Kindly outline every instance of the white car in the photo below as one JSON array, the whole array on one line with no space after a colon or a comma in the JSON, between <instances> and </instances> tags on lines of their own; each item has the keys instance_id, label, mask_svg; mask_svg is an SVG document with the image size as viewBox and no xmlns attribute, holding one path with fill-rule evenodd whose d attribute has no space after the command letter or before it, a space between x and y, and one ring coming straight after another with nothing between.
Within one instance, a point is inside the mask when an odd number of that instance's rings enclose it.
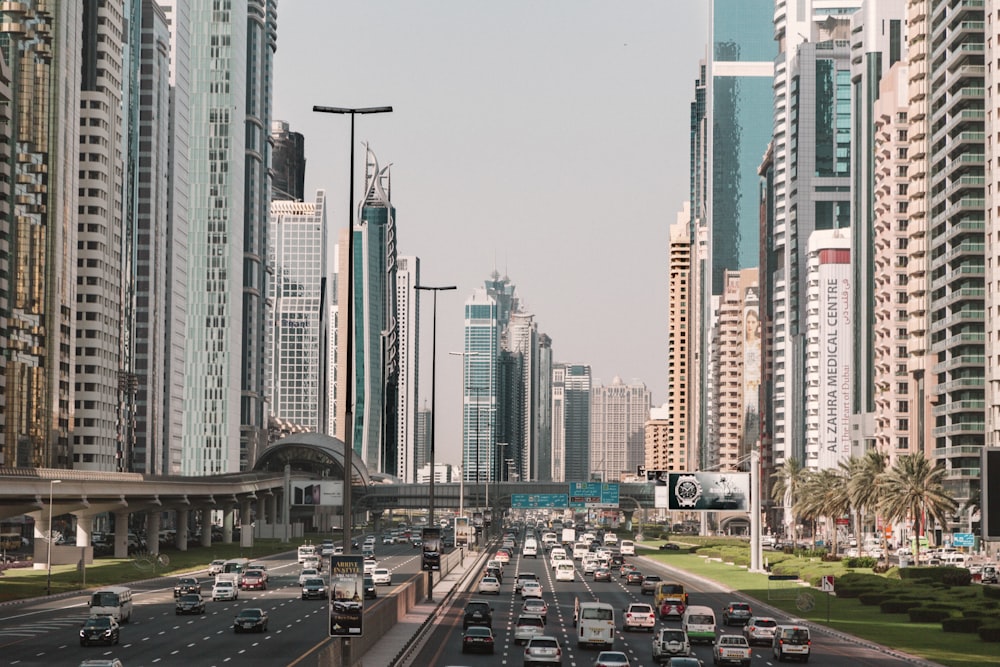
<instances>
[{"instance_id":1,"label":"white car","mask_svg":"<svg viewBox=\"0 0 1000 667\"><path fill-rule=\"evenodd\" d=\"M336 545L338 546L335 546L333 551L333 555L343 555L344 551L344 547L342 546Z\"/></svg>"},{"instance_id":2,"label":"white car","mask_svg":"<svg viewBox=\"0 0 1000 667\"><path fill-rule=\"evenodd\" d=\"M588 559L583 562L583 568L584 574L592 575L594 571L598 568L598 564L599 562L595 559Z\"/></svg>"},{"instance_id":3,"label":"white car","mask_svg":"<svg viewBox=\"0 0 1000 667\"><path fill-rule=\"evenodd\" d=\"M556 573L555 577L556 581L566 581L571 582L575 581L575 568L572 563L572 561L561 561L556 569Z\"/></svg>"},{"instance_id":4,"label":"white car","mask_svg":"<svg viewBox=\"0 0 1000 667\"><path fill-rule=\"evenodd\" d=\"M542 598L542 586L536 581L527 580L523 583L520 591L522 599L533 597Z\"/></svg>"},{"instance_id":5,"label":"white car","mask_svg":"<svg viewBox=\"0 0 1000 667\"><path fill-rule=\"evenodd\" d=\"M212 590L212 598L214 601L225 600L238 600L239 590L233 581L229 580L222 580L215 583Z\"/></svg>"},{"instance_id":6,"label":"white car","mask_svg":"<svg viewBox=\"0 0 1000 667\"><path fill-rule=\"evenodd\" d=\"M384 545L387 544L393 544L394 542L394 537L390 534L385 534L382 538L382 542Z\"/></svg>"},{"instance_id":7,"label":"white car","mask_svg":"<svg viewBox=\"0 0 1000 667\"><path fill-rule=\"evenodd\" d=\"M479 581L478 592L480 594L491 594L500 595L500 581L495 577L484 577Z\"/></svg>"},{"instance_id":8,"label":"white car","mask_svg":"<svg viewBox=\"0 0 1000 667\"><path fill-rule=\"evenodd\" d=\"M377 561L372 560L370 561L364 561L364 574L369 576L373 575L375 570L378 566Z\"/></svg>"},{"instance_id":9,"label":"white car","mask_svg":"<svg viewBox=\"0 0 1000 667\"><path fill-rule=\"evenodd\" d=\"M623 631L635 629L644 629L651 632L655 629L656 617L653 607L649 604L633 603L626 608L623 618Z\"/></svg>"},{"instance_id":10,"label":"white car","mask_svg":"<svg viewBox=\"0 0 1000 667\"><path fill-rule=\"evenodd\" d=\"M301 572L298 581L298 585L302 586L307 579L322 578L320 573L318 569L314 568L304 568Z\"/></svg>"},{"instance_id":11,"label":"white car","mask_svg":"<svg viewBox=\"0 0 1000 667\"><path fill-rule=\"evenodd\" d=\"M386 568L376 568L372 573L372 579L374 584L379 585L391 585L392 581L392 576L390 570Z\"/></svg>"},{"instance_id":12,"label":"white car","mask_svg":"<svg viewBox=\"0 0 1000 667\"><path fill-rule=\"evenodd\" d=\"M225 561L224 559L216 559L211 562L208 568L208 575L212 577L223 572Z\"/></svg>"},{"instance_id":13,"label":"white car","mask_svg":"<svg viewBox=\"0 0 1000 667\"><path fill-rule=\"evenodd\" d=\"M320 555L324 557L328 557L333 555L334 550L334 546L332 542L324 542L320 548Z\"/></svg>"}]
</instances>

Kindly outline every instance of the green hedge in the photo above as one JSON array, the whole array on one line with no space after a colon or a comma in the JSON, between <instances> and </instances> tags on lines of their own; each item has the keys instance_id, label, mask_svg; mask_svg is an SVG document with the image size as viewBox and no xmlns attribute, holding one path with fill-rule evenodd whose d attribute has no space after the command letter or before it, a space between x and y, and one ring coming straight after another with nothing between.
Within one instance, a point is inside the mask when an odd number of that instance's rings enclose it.
<instances>
[{"instance_id":1,"label":"green hedge","mask_svg":"<svg viewBox=\"0 0 1000 667\"><path fill-rule=\"evenodd\" d=\"M982 586L982 591L985 598L992 599L1000 600L1000 587Z\"/></svg>"},{"instance_id":2,"label":"green hedge","mask_svg":"<svg viewBox=\"0 0 1000 667\"><path fill-rule=\"evenodd\" d=\"M968 633L976 633L981 625L983 624L983 620L979 618L965 618L946 618L941 621L943 632Z\"/></svg>"},{"instance_id":3,"label":"green hedge","mask_svg":"<svg viewBox=\"0 0 1000 667\"><path fill-rule=\"evenodd\" d=\"M858 598L862 605L873 606L880 605L884 602L894 597L891 593L884 591L878 592L868 592L860 594Z\"/></svg>"},{"instance_id":4,"label":"green hedge","mask_svg":"<svg viewBox=\"0 0 1000 667\"><path fill-rule=\"evenodd\" d=\"M948 585L969 585L971 581L971 575L968 569L948 566L943 567L939 566L928 567L924 566L903 568L900 572L901 579L916 582L923 579L936 583Z\"/></svg>"},{"instance_id":5,"label":"green hedge","mask_svg":"<svg viewBox=\"0 0 1000 667\"><path fill-rule=\"evenodd\" d=\"M908 615L911 622L929 623L938 622L951 617L951 611L940 609L929 609L925 607L917 607L909 610Z\"/></svg>"},{"instance_id":6,"label":"green hedge","mask_svg":"<svg viewBox=\"0 0 1000 667\"><path fill-rule=\"evenodd\" d=\"M842 561L847 568L874 568L879 562L877 558L867 557L857 557L843 558Z\"/></svg>"},{"instance_id":7,"label":"green hedge","mask_svg":"<svg viewBox=\"0 0 1000 667\"><path fill-rule=\"evenodd\" d=\"M882 613L907 613L910 609L921 606L922 602L918 600L903 599L897 598L892 598L884 601L879 605Z\"/></svg>"}]
</instances>

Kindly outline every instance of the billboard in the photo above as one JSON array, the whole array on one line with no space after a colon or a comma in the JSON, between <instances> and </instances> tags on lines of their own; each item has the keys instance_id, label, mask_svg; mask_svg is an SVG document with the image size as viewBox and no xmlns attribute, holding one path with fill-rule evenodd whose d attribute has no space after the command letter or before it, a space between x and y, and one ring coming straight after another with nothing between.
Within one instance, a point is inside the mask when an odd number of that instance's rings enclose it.
<instances>
[{"instance_id":1,"label":"billboard","mask_svg":"<svg viewBox=\"0 0 1000 667\"><path fill-rule=\"evenodd\" d=\"M694 511L700 510L707 511L732 510L737 511L750 511L750 473L714 472L693 472L679 473L671 472L668 476L668 483L664 490L667 497L667 509Z\"/></svg>"},{"instance_id":2,"label":"billboard","mask_svg":"<svg viewBox=\"0 0 1000 667\"><path fill-rule=\"evenodd\" d=\"M474 529L470 524L468 516L455 516L454 521L455 547L468 546L472 543L472 536L474 533Z\"/></svg>"},{"instance_id":3,"label":"billboard","mask_svg":"<svg viewBox=\"0 0 1000 667\"><path fill-rule=\"evenodd\" d=\"M440 528L424 528L422 532L422 570L429 570L436 571L440 570L442 544Z\"/></svg>"},{"instance_id":4,"label":"billboard","mask_svg":"<svg viewBox=\"0 0 1000 667\"><path fill-rule=\"evenodd\" d=\"M343 506L343 482L338 481L300 482L292 481L292 504L299 506Z\"/></svg>"},{"instance_id":5,"label":"billboard","mask_svg":"<svg viewBox=\"0 0 1000 667\"><path fill-rule=\"evenodd\" d=\"M982 473L981 490L981 535L983 540L1000 540L1000 448L989 447L984 449L981 469Z\"/></svg>"},{"instance_id":6,"label":"billboard","mask_svg":"<svg viewBox=\"0 0 1000 667\"><path fill-rule=\"evenodd\" d=\"M331 555L330 579L329 636L334 637L361 637L363 632L363 557L359 555Z\"/></svg>"}]
</instances>

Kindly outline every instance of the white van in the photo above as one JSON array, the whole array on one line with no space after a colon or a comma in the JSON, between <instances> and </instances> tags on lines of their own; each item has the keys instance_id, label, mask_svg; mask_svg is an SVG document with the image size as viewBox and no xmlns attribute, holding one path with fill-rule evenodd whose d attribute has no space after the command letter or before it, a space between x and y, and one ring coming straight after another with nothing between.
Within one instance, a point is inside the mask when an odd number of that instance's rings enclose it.
<instances>
[{"instance_id":1,"label":"white van","mask_svg":"<svg viewBox=\"0 0 1000 667\"><path fill-rule=\"evenodd\" d=\"M785 660L787 656L794 656L804 661L808 661L811 649L811 639L809 630L806 626L790 625L780 625L776 627L772 644L772 652L774 659L780 662Z\"/></svg>"},{"instance_id":2,"label":"white van","mask_svg":"<svg viewBox=\"0 0 1000 667\"><path fill-rule=\"evenodd\" d=\"M634 541L630 540L622 540L619 546L620 553L624 556L635 556L635 548Z\"/></svg>"},{"instance_id":3,"label":"white van","mask_svg":"<svg viewBox=\"0 0 1000 667\"><path fill-rule=\"evenodd\" d=\"M522 557L529 557L537 558L538 547L536 539L531 538L525 539L525 542L522 551Z\"/></svg>"},{"instance_id":4,"label":"white van","mask_svg":"<svg viewBox=\"0 0 1000 667\"><path fill-rule=\"evenodd\" d=\"M299 564L302 564L307 557L312 557L317 555L317 553L315 545L304 545L298 547L297 551L298 559Z\"/></svg>"},{"instance_id":5,"label":"white van","mask_svg":"<svg viewBox=\"0 0 1000 667\"><path fill-rule=\"evenodd\" d=\"M596 645L602 647L612 648L614 644L615 626L614 609L610 604L598 602L580 603L577 613L577 647Z\"/></svg>"},{"instance_id":6,"label":"white van","mask_svg":"<svg viewBox=\"0 0 1000 667\"><path fill-rule=\"evenodd\" d=\"M694 644L698 642L713 643L716 638L716 620L714 612L710 607L695 605L687 607L682 618L681 628L687 633L690 643Z\"/></svg>"},{"instance_id":7,"label":"white van","mask_svg":"<svg viewBox=\"0 0 1000 667\"><path fill-rule=\"evenodd\" d=\"M584 556L589 553L589 545L585 542L576 542L573 547L573 560L582 560Z\"/></svg>"},{"instance_id":8,"label":"white van","mask_svg":"<svg viewBox=\"0 0 1000 667\"><path fill-rule=\"evenodd\" d=\"M603 539L603 544L608 546L618 543L618 539L616 534L612 532L605 532Z\"/></svg>"},{"instance_id":9,"label":"white van","mask_svg":"<svg viewBox=\"0 0 1000 667\"><path fill-rule=\"evenodd\" d=\"M555 581L567 581L571 582L575 581L575 568L571 561L561 561L556 568Z\"/></svg>"},{"instance_id":10,"label":"white van","mask_svg":"<svg viewBox=\"0 0 1000 667\"><path fill-rule=\"evenodd\" d=\"M131 618L133 605L131 588L122 586L111 586L96 590L91 596L89 603L90 611L90 616L110 616L120 623L128 623Z\"/></svg>"}]
</instances>

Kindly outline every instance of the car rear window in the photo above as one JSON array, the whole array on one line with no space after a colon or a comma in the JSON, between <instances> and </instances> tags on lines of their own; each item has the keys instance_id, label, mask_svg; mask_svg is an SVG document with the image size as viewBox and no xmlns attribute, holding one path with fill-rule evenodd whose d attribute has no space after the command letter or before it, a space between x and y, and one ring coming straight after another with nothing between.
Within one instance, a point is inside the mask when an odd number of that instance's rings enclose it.
<instances>
[{"instance_id":1,"label":"car rear window","mask_svg":"<svg viewBox=\"0 0 1000 667\"><path fill-rule=\"evenodd\" d=\"M764 628L772 627L776 627L777 624L776 621L767 619L759 619L754 622L755 627L766 627Z\"/></svg>"},{"instance_id":2,"label":"car rear window","mask_svg":"<svg viewBox=\"0 0 1000 667\"><path fill-rule=\"evenodd\" d=\"M557 648L558 648L558 642L553 639L539 639L537 638L530 641L530 647Z\"/></svg>"},{"instance_id":3,"label":"car rear window","mask_svg":"<svg viewBox=\"0 0 1000 667\"><path fill-rule=\"evenodd\" d=\"M540 627L543 626L542 620L536 616L527 616L525 617L521 617L518 622L518 626L536 626Z\"/></svg>"},{"instance_id":4,"label":"car rear window","mask_svg":"<svg viewBox=\"0 0 1000 667\"><path fill-rule=\"evenodd\" d=\"M808 631L801 629L791 629L789 630L785 630L782 634L782 639L786 642L792 644L805 644L809 639Z\"/></svg>"},{"instance_id":5,"label":"car rear window","mask_svg":"<svg viewBox=\"0 0 1000 667\"><path fill-rule=\"evenodd\" d=\"M706 615L692 615L689 619L689 624L704 625L710 625L714 624L714 620L712 616Z\"/></svg>"}]
</instances>

